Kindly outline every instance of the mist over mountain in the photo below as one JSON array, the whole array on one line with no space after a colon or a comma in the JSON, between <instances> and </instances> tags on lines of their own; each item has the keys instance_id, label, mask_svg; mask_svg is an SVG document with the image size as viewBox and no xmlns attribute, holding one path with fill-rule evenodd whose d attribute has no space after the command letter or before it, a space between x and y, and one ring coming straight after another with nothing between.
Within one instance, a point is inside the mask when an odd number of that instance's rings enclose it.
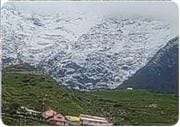
<instances>
[{"instance_id":1,"label":"mist over mountain","mask_svg":"<svg viewBox=\"0 0 180 127\"><path fill-rule=\"evenodd\" d=\"M158 51L167 44L168 41L176 36L170 25L165 21L151 18L141 17L108 17L108 18L97 15L82 13L65 14L61 13L52 15L43 15L18 11L14 8L8 7L1 8L1 16L3 47L3 65L17 64L21 62L36 66L36 67L49 74L61 84L65 85L70 88L76 89L87 90L105 88L115 88L122 84L126 80L147 64Z\"/></svg>"}]
</instances>

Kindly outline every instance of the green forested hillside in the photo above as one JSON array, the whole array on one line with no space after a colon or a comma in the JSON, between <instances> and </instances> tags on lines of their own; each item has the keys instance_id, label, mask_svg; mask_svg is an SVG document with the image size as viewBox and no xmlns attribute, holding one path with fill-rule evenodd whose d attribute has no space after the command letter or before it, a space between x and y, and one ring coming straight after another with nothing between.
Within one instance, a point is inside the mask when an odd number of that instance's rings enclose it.
<instances>
[{"instance_id":1,"label":"green forested hillside","mask_svg":"<svg viewBox=\"0 0 180 127\"><path fill-rule=\"evenodd\" d=\"M2 70L2 77L2 112L11 114L12 110L17 106L24 106L38 111L42 111L43 107L42 103L44 99L45 104L53 109L66 115L78 115L82 113L107 117L112 118L114 125L171 125L176 123L178 119L178 97L172 94L163 94L151 92L140 90L102 90L87 92L82 92L75 90L69 90L57 84L56 81L47 75L43 74L32 68L21 66L12 66ZM19 125L15 122L16 118L3 117L3 123L10 125ZM43 125L40 123L32 121L26 124L30 125Z\"/></svg>"}]
</instances>

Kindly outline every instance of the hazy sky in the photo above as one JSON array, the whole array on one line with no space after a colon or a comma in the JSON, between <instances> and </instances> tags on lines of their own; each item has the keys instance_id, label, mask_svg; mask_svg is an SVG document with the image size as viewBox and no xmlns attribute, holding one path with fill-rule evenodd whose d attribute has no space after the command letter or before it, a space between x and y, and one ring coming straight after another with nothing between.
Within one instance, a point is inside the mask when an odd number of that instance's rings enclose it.
<instances>
[{"instance_id":1,"label":"hazy sky","mask_svg":"<svg viewBox=\"0 0 180 127\"><path fill-rule=\"evenodd\" d=\"M113 16L117 16L115 17L122 16L141 16L152 17L168 21L173 27L177 32L178 30L178 8L176 4L172 2L87 2L89 1L83 2L70 2L66 1L68 2L17 2L14 4L16 8L22 10L26 12L36 12L45 14L46 13L53 13L74 11L83 12L91 12L98 15Z\"/></svg>"}]
</instances>

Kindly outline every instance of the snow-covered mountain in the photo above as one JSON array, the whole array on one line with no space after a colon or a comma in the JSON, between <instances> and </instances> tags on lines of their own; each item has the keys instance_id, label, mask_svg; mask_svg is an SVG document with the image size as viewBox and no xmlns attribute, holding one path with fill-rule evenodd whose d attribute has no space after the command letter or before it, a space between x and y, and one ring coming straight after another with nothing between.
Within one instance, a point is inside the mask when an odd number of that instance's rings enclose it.
<instances>
[{"instance_id":1,"label":"snow-covered mountain","mask_svg":"<svg viewBox=\"0 0 180 127\"><path fill-rule=\"evenodd\" d=\"M179 38L175 38L171 40L170 40L165 47L161 48L154 56L144 67L140 69L132 76L127 80L123 82L124 83L117 88L127 88L129 87L137 89L148 89L156 91L167 92L175 92L178 96L178 80L179 76L178 71L179 65L178 58L179 42Z\"/></svg>"},{"instance_id":2,"label":"snow-covered mountain","mask_svg":"<svg viewBox=\"0 0 180 127\"><path fill-rule=\"evenodd\" d=\"M1 9L1 18L3 45L3 60L4 64L16 64L19 62L23 62L28 63L37 67L48 73L53 77L61 84L66 85L71 88L85 90L89 89L110 88L115 88L121 84L138 70L147 64L147 63L156 53L160 48L164 47L169 40L176 36L176 35L171 27L167 22L156 19L143 17L106 17L89 13L77 12L61 13L49 15L43 15L31 13L23 13L13 8L5 7Z\"/></svg>"},{"instance_id":3,"label":"snow-covered mountain","mask_svg":"<svg viewBox=\"0 0 180 127\"><path fill-rule=\"evenodd\" d=\"M51 54L52 49L53 50L53 54L56 50L62 49L64 52L64 50L69 51L72 46L75 40L84 32L90 28L90 27L93 23L93 17L87 17L80 13L76 13L72 15L68 14L60 13L52 15L44 15L36 14L32 13L32 14L18 12L18 11L10 6L6 6L2 8L1 13L1 18L2 22L1 23L3 30L2 30L4 42L4 57L11 58L16 58L17 53L18 53L23 61L29 62L36 65L41 59L42 58L48 54ZM86 25L84 25L86 22L87 19L90 22Z\"/></svg>"}]
</instances>

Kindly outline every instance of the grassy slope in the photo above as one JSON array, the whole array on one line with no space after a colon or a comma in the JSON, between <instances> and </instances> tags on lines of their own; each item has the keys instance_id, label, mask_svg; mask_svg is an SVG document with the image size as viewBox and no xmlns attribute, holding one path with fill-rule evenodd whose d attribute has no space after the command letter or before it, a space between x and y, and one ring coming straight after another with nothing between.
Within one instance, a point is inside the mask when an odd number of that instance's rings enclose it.
<instances>
[{"instance_id":1,"label":"grassy slope","mask_svg":"<svg viewBox=\"0 0 180 127\"><path fill-rule=\"evenodd\" d=\"M115 124L122 125L168 125L173 124L177 121L178 117L178 97L171 94L162 94L145 91L139 90L128 91L126 90L105 90L89 92L84 92L69 90L57 85L56 81L48 76L35 72L26 68L22 69L15 67L9 67L4 70L2 78L3 82L2 89L2 97L3 109L8 111L8 109L13 103L17 103L26 107L40 111L42 110L42 100L47 93L46 104L53 109L58 111L66 115L78 115L81 113L87 113L93 115L97 115L101 116L112 117ZM14 124L13 120L8 119L3 117L4 124ZM156 106L152 106L151 108L151 104L155 104ZM36 124L42 124L40 123L33 123Z\"/></svg>"}]
</instances>

